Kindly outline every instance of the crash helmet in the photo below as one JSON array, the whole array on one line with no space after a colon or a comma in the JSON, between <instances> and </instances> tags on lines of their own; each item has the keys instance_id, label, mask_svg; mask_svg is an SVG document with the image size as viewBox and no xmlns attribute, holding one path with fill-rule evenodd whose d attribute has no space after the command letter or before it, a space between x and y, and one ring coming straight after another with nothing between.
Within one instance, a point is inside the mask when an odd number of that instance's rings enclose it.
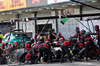
<instances>
[{"instance_id":1,"label":"crash helmet","mask_svg":"<svg viewBox=\"0 0 100 66\"><path fill-rule=\"evenodd\" d=\"M10 43L7 45L12 47L12 44Z\"/></svg>"},{"instance_id":2,"label":"crash helmet","mask_svg":"<svg viewBox=\"0 0 100 66\"><path fill-rule=\"evenodd\" d=\"M7 45L5 43L1 43L2 47L3 46Z\"/></svg>"},{"instance_id":3,"label":"crash helmet","mask_svg":"<svg viewBox=\"0 0 100 66\"><path fill-rule=\"evenodd\" d=\"M37 41L41 39L39 38L42 36L38 35L36 39Z\"/></svg>"},{"instance_id":4,"label":"crash helmet","mask_svg":"<svg viewBox=\"0 0 100 66\"><path fill-rule=\"evenodd\" d=\"M37 44L33 43L32 42L31 47L32 47Z\"/></svg>"},{"instance_id":5,"label":"crash helmet","mask_svg":"<svg viewBox=\"0 0 100 66\"><path fill-rule=\"evenodd\" d=\"M14 41L16 42L13 42L13 45L16 46L18 45L18 42Z\"/></svg>"},{"instance_id":6,"label":"crash helmet","mask_svg":"<svg viewBox=\"0 0 100 66\"><path fill-rule=\"evenodd\" d=\"M64 41L64 45L67 45L65 46L70 45L70 41Z\"/></svg>"},{"instance_id":7,"label":"crash helmet","mask_svg":"<svg viewBox=\"0 0 100 66\"><path fill-rule=\"evenodd\" d=\"M32 49L34 52L38 52L38 45L34 45L32 48Z\"/></svg>"},{"instance_id":8,"label":"crash helmet","mask_svg":"<svg viewBox=\"0 0 100 66\"><path fill-rule=\"evenodd\" d=\"M8 44L8 49L11 49L13 47L11 43Z\"/></svg>"},{"instance_id":9,"label":"crash helmet","mask_svg":"<svg viewBox=\"0 0 100 66\"><path fill-rule=\"evenodd\" d=\"M34 38L32 38L29 40L33 42L32 43L34 42Z\"/></svg>"},{"instance_id":10,"label":"crash helmet","mask_svg":"<svg viewBox=\"0 0 100 66\"><path fill-rule=\"evenodd\" d=\"M36 33L34 37L35 41L37 39L38 33Z\"/></svg>"},{"instance_id":11,"label":"crash helmet","mask_svg":"<svg viewBox=\"0 0 100 66\"><path fill-rule=\"evenodd\" d=\"M60 33L58 33L57 36L60 37L63 35Z\"/></svg>"},{"instance_id":12,"label":"crash helmet","mask_svg":"<svg viewBox=\"0 0 100 66\"><path fill-rule=\"evenodd\" d=\"M90 34L90 32L87 32L84 36L85 39L91 37Z\"/></svg>"},{"instance_id":13,"label":"crash helmet","mask_svg":"<svg viewBox=\"0 0 100 66\"><path fill-rule=\"evenodd\" d=\"M59 42L62 43L64 42L64 37L63 37L59 39Z\"/></svg>"},{"instance_id":14,"label":"crash helmet","mask_svg":"<svg viewBox=\"0 0 100 66\"><path fill-rule=\"evenodd\" d=\"M47 41L44 43L49 45L50 43L51 42Z\"/></svg>"},{"instance_id":15,"label":"crash helmet","mask_svg":"<svg viewBox=\"0 0 100 66\"><path fill-rule=\"evenodd\" d=\"M97 25L95 25L95 31L99 31L99 26Z\"/></svg>"},{"instance_id":16,"label":"crash helmet","mask_svg":"<svg viewBox=\"0 0 100 66\"><path fill-rule=\"evenodd\" d=\"M78 33L80 31L78 26L77 28L76 26L76 32Z\"/></svg>"},{"instance_id":17,"label":"crash helmet","mask_svg":"<svg viewBox=\"0 0 100 66\"><path fill-rule=\"evenodd\" d=\"M84 30L82 30L80 31L81 35L83 35L87 32Z\"/></svg>"},{"instance_id":18,"label":"crash helmet","mask_svg":"<svg viewBox=\"0 0 100 66\"><path fill-rule=\"evenodd\" d=\"M71 35L70 38L73 38Z\"/></svg>"},{"instance_id":19,"label":"crash helmet","mask_svg":"<svg viewBox=\"0 0 100 66\"><path fill-rule=\"evenodd\" d=\"M44 38L42 37L40 37L39 41L43 41L44 43Z\"/></svg>"}]
</instances>

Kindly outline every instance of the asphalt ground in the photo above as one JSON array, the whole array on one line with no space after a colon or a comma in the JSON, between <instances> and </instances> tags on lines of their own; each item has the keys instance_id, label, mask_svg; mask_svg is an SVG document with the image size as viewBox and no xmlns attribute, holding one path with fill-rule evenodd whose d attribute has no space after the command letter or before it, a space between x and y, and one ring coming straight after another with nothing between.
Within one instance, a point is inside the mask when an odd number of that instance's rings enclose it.
<instances>
[{"instance_id":1,"label":"asphalt ground","mask_svg":"<svg viewBox=\"0 0 100 66\"><path fill-rule=\"evenodd\" d=\"M72 61L72 63L68 63L66 62L62 63L58 62L54 62L49 64L47 63L34 64L30 64L32 65L29 64L26 65L24 64L19 65L19 63L15 63L6 65L2 65L3 66L100 66L100 61L94 60L92 60L87 62L83 61ZM0 66L1 66L1 65L0 65Z\"/></svg>"}]
</instances>

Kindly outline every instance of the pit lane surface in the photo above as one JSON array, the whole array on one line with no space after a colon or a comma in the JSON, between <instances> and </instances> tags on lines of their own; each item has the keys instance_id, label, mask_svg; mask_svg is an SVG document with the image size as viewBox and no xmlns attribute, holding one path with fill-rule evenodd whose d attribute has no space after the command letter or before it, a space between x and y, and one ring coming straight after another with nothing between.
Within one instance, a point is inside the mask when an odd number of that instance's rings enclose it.
<instances>
[{"instance_id":1,"label":"pit lane surface","mask_svg":"<svg viewBox=\"0 0 100 66\"><path fill-rule=\"evenodd\" d=\"M6 65L2 65L3 66L100 66L100 61L93 60L91 61L86 62L82 61L78 61L76 62L74 61L71 63L64 62L66 63L55 62L48 64L47 63L41 64L36 64L26 65L22 64L20 65L17 63ZM0 65L0 66L1 66L1 65Z\"/></svg>"}]
</instances>

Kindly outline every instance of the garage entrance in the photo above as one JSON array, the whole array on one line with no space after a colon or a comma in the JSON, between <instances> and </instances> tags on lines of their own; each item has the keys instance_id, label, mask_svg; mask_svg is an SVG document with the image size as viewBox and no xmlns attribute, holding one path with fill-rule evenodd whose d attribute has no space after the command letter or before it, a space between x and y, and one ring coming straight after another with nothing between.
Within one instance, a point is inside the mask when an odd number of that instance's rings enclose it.
<instances>
[{"instance_id":1,"label":"garage entrance","mask_svg":"<svg viewBox=\"0 0 100 66\"><path fill-rule=\"evenodd\" d=\"M43 36L46 41L47 38L49 28L50 29L52 29L52 24L47 24L41 35L42 36ZM41 24L36 26L37 28L37 33L40 33L45 25L46 24Z\"/></svg>"}]
</instances>

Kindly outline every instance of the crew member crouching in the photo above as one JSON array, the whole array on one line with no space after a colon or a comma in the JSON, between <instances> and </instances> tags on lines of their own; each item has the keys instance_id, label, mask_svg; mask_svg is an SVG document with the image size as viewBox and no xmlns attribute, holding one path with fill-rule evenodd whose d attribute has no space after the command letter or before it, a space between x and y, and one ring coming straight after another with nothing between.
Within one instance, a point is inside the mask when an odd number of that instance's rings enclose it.
<instances>
[{"instance_id":1,"label":"crew member crouching","mask_svg":"<svg viewBox=\"0 0 100 66\"><path fill-rule=\"evenodd\" d=\"M34 63L37 58L39 54L38 50L38 46L36 45L34 45L30 51L26 54L25 60L25 64L34 64Z\"/></svg>"},{"instance_id":2,"label":"crew member crouching","mask_svg":"<svg viewBox=\"0 0 100 66\"><path fill-rule=\"evenodd\" d=\"M3 53L2 45L0 45L0 66L2 64L6 64L7 62L6 63L6 58Z\"/></svg>"},{"instance_id":3,"label":"crew member crouching","mask_svg":"<svg viewBox=\"0 0 100 66\"><path fill-rule=\"evenodd\" d=\"M36 60L35 63L36 65L39 60L40 62L40 59L43 55L44 53L47 54L48 58L47 62L50 63L52 63L52 58L51 53L50 46L48 42L44 43L43 43L39 45L39 54L40 54Z\"/></svg>"}]
</instances>

